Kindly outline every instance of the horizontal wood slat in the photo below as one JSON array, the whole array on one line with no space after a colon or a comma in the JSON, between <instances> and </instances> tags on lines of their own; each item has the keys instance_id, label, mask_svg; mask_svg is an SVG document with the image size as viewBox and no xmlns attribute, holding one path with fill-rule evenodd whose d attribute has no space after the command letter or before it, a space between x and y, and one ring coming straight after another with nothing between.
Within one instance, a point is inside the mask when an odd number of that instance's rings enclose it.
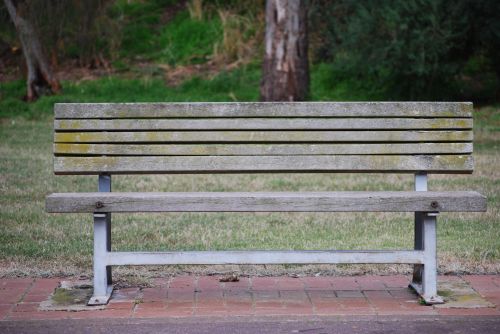
<instances>
[{"instance_id":1,"label":"horizontal wood slat","mask_svg":"<svg viewBox=\"0 0 500 334\"><path fill-rule=\"evenodd\" d=\"M373 192L358 191L354 192L218 192L172 193L58 193L47 196L46 205L47 212L197 212L365 212L388 212L477 211L486 211L486 198L480 194L472 191L438 192L393 191ZM100 208L95 205L100 202Z\"/></svg>"},{"instance_id":2,"label":"horizontal wood slat","mask_svg":"<svg viewBox=\"0 0 500 334\"><path fill-rule=\"evenodd\" d=\"M257 103L252 102L242 103L203 103L73 103L61 103L55 104L55 119L78 118L132 118L203 117L472 117L472 103L466 102L279 102Z\"/></svg>"},{"instance_id":3,"label":"horizontal wood slat","mask_svg":"<svg viewBox=\"0 0 500 334\"><path fill-rule=\"evenodd\" d=\"M472 118L436 118L430 119L420 118L328 118L324 119L312 118L291 118L285 119L267 118L256 118L236 119L115 119L109 120L87 119L55 120L53 128L57 131L93 130L91 131L104 130L110 131L123 130L131 131L136 130L322 130L383 129L395 130L400 129L472 129Z\"/></svg>"},{"instance_id":4,"label":"horizontal wood slat","mask_svg":"<svg viewBox=\"0 0 500 334\"><path fill-rule=\"evenodd\" d=\"M471 173L473 168L473 158L469 155L345 155L317 156L179 156L172 157L164 156L131 156L127 157L117 156L84 157L62 156L54 156L54 170L56 174L88 174L111 173L216 173L263 172L364 172L368 171L389 172L412 172L425 171L439 173Z\"/></svg>"},{"instance_id":5,"label":"horizontal wood slat","mask_svg":"<svg viewBox=\"0 0 500 334\"><path fill-rule=\"evenodd\" d=\"M85 132L55 133L55 143L62 143L109 143L118 142L123 143L146 142L240 142L432 142L436 141L443 142L469 141L473 139L472 131L420 131L409 130L405 131L287 131L207 131L201 132L197 131L145 132Z\"/></svg>"},{"instance_id":6,"label":"horizontal wood slat","mask_svg":"<svg viewBox=\"0 0 500 334\"><path fill-rule=\"evenodd\" d=\"M106 255L106 265L167 265L178 264L201 265L226 264L304 264L375 263L420 264L424 263L424 252L412 250L390 250L376 251L370 250L352 251L330 250L284 251L269 250L263 251L250 251L242 250L240 251L188 251L166 252L108 252Z\"/></svg>"},{"instance_id":7,"label":"horizontal wood slat","mask_svg":"<svg viewBox=\"0 0 500 334\"><path fill-rule=\"evenodd\" d=\"M346 155L353 155L360 154L365 155L388 154L464 154L472 152L472 143L431 143L379 144L169 144L73 144L55 143L54 148L54 155L134 155L147 156L156 155L179 156L185 155L189 156L220 155L224 156L237 155L334 155L339 154Z\"/></svg>"}]
</instances>

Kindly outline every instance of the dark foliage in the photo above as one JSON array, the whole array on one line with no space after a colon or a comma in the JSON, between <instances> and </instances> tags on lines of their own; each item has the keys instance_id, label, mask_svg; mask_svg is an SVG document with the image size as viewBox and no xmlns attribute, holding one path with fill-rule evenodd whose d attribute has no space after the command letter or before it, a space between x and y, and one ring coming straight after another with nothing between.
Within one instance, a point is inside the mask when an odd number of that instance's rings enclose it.
<instances>
[{"instance_id":1,"label":"dark foliage","mask_svg":"<svg viewBox=\"0 0 500 334\"><path fill-rule=\"evenodd\" d=\"M338 0L333 3L325 0L315 0L312 4L313 29L322 36L315 50L316 59L335 62L334 70L338 80L353 79L364 84L366 89L383 89L388 98L417 100L428 99L436 100L447 99L473 99L477 101L487 101L498 100L500 84L499 58L500 46L500 2L496 0L386 0L372 1Z\"/></svg>"}]
</instances>

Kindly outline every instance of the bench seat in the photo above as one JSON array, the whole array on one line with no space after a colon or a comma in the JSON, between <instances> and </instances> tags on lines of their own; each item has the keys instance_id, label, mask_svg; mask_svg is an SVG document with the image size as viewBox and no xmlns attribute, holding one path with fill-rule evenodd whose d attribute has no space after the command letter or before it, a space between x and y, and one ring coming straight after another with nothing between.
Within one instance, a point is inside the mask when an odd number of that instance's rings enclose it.
<instances>
[{"instance_id":1,"label":"bench seat","mask_svg":"<svg viewBox=\"0 0 500 334\"><path fill-rule=\"evenodd\" d=\"M54 213L92 213L121 212L433 212L450 212L454 211L467 212L478 212L486 210L486 197L474 191L447 191L443 192L431 191L422 192L408 191L336 191L334 192L147 192L139 193L117 192L105 193L101 192L81 193L55 193L48 196L46 202L46 211Z\"/></svg>"}]
</instances>

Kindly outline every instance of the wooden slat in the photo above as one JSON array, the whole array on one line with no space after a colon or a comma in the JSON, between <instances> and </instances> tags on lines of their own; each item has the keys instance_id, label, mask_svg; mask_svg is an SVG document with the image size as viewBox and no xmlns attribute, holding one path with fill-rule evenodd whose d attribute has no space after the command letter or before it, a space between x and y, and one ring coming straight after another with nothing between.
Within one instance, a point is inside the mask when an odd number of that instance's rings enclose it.
<instances>
[{"instance_id":1,"label":"wooden slat","mask_svg":"<svg viewBox=\"0 0 500 334\"><path fill-rule=\"evenodd\" d=\"M210 155L214 156L219 155L227 156L234 155L327 155L344 154L353 155L358 154L365 155L388 154L462 154L471 153L473 148L472 143L427 143L379 144L265 144L179 144L170 145L166 144L73 144L55 143L54 148L54 154L59 155L138 155L145 156L158 155L177 156L181 155L196 156Z\"/></svg>"},{"instance_id":2,"label":"wooden slat","mask_svg":"<svg viewBox=\"0 0 500 334\"><path fill-rule=\"evenodd\" d=\"M405 131L207 131L201 132L197 131L145 132L71 132L55 133L55 143L112 143L116 142L123 143L146 142L262 142L386 142L432 142L437 141L444 142L473 141L472 131L420 131L409 130Z\"/></svg>"},{"instance_id":3,"label":"wooden slat","mask_svg":"<svg viewBox=\"0 0 500 334\"><path fill-rule=\"evenodd\" d=\"M388 191L371 192L363 191L355 192L202 192L164 193L58 193L48 196L46 200L46 212L199 212L423 212L446 211L486 211L486 198L477 192L467 191L446 192ZM98 202L102 204L102 208L95 207Z\"/></svg>"},{"instance_id":4,"label":"wooden slat","mask_svg":"<svg viewBox=\"0 0 500 334\"><path fill-rule=\"evenodd\" d=\"M54 156L54 170L56 174L86 174L111 173L123 173L127 174L142 173L226 173L253 172L364 172L368 171L389 172L416 172L420 171L450 173L471 173L473 169L473 160L471 155L363 155L344 155L322 156L198 156L177 156L173 157L165 156L130 156L126 157L116 156L83 157L65 156Z\"/></svg>"},{"instance_id":5,"label":"wooden slat","mask_svg":"<svg viewBox=\"0 0 500 334\"><path fill-rule=\"evenodd\" d=\"M423 118L419 119L411 118L328 118L324 119L312 118L290 118L286 119L276 118L268 118L222 119L114 119L110 120L86 119L55 120L53 128L57 131L62 130L66 131L85 130L95 131L100 130L114 131L119 130L125 130L129 131L136 130L320 130L324 130L387 129L391 130L404 129L472 129L472 118L437 118L429 119Z\"/></svg>"},{"instance_id":6,"label":"wooden slat","mask_svg":"<svg viewBox=\"0 0 500 334\"><path fill-rule=\"evenodd\" d=\"M472 117L472 103L466 102L346 102L339 103L329 102L279 102L257 103L250 102L246 103L206 103L201 103L77 103L73 104L59 103L55 105L55 118L59 119L74 118L139 118L200 117L405 117Z\"/></svg>"},{"instance_id":7,"label":"wooden slat","mask_svg":"<svg viewBox=\"0 0 500 334\"><path fill-rule=\"evenodd\" d=\"M322 250L294 251L275 251L267 250L265 251L189 251L167 252L108 252L106 259L106 265L161 265L184 264L194 265L233 264L306 264L373 263L422 264L424 261L424 251L402 250L394 250L374 251L370 250L352 251Z\"/></svg>"}]
</instances>

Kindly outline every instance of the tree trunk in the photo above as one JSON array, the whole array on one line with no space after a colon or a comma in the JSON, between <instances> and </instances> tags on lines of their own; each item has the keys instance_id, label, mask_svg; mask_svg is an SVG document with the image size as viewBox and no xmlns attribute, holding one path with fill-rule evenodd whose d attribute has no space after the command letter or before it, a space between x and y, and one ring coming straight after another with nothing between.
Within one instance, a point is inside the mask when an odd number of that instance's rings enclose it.
<instances>
[{"instance_id":1,"label":"tree trunk","mask_svg":"<svg viewBox=\"0 0 500 334\"><path fill-rule=\"evenodd\" d=\"M307 25L307 12L304 0L267 0L266 7L265 56L264 54L263 71L260 91L261 101L300 101L307 98L309 91L309 69L307 52L308 48Z\"/></svg>"},{"instance_id":2,"label":"tree trunk","mask_svg":"<svg viewBox=\"0 0 500 334\"><path fill-rule=\"evenodd\" d=\"M14 24L20 40L27 67L27 90L26 101L33 101L43 94L59 92L61 88L59 82L55 77L43 52L43 49L40 41L33 26L27 17L28 6L24 0L4 0L5 5Z\"/></svg>"}]
</instances>

